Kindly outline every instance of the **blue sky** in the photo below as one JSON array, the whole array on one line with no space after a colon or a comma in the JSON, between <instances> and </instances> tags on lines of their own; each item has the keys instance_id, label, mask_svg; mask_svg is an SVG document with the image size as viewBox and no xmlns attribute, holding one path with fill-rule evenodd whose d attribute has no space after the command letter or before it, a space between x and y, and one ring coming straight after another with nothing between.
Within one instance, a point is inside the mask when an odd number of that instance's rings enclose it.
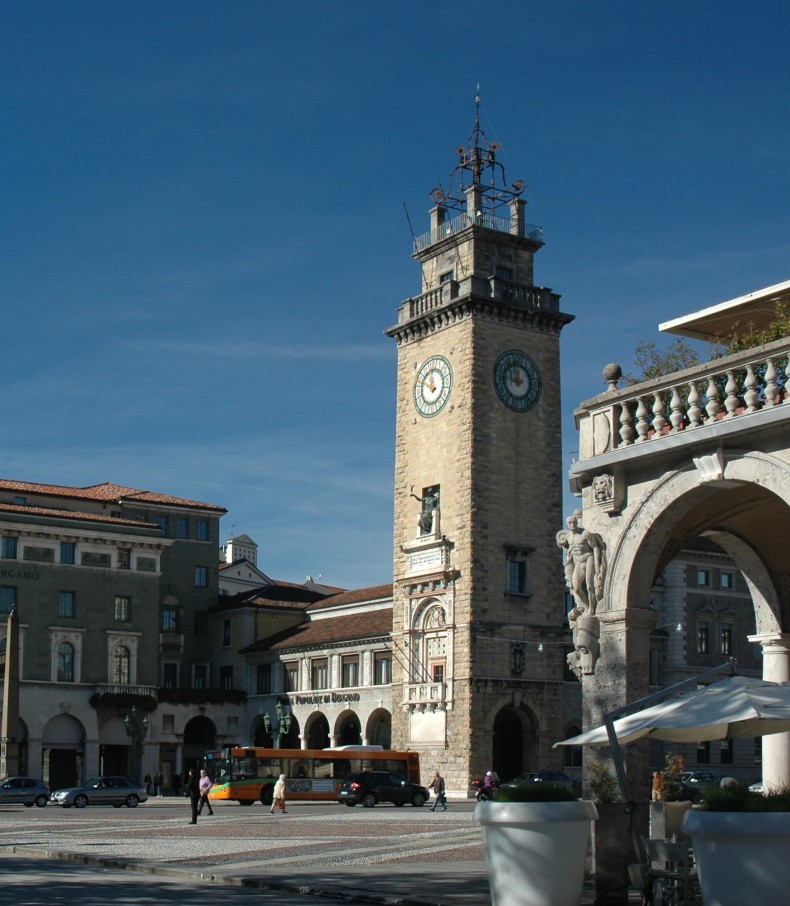
<instances>
[{"instance_id":1,"label":"blue sky","mask_svg":"<svg viewBox=\"0 0 790 906\"><path fill-rule=\"evenodd\" d=\"M445 181L473 124L475 85L481 85L483 128L501 147L508 176L529 182L527 220L544 226L546 245L536 258L536 283L552 287L576 319L562 334L565 466L575 448L574 405L604 388L600 370L612 360L629 370L639 337L654 338L658 322L789 278L790 142L789 6L782 2L495 2L238 2L42 2L7 0L0 5L0 119L2 126L0 292L4 314L4 397L0 476L78 486L110 481L224 505L223 537L244 531L258 541L262 569L279 578L301 582L308 573L351 588L391 580L395 346L384 334L402 300L420 291L404 204L417 234L426 231L430 189Z\"/></svg>"}]
</instances>

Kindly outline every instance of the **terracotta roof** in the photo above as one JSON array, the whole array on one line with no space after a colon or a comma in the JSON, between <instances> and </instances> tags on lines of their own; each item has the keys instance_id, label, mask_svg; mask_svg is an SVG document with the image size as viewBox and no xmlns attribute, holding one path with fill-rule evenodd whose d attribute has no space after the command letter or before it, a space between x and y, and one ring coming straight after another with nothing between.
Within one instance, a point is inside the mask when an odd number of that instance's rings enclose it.
<instances>
[{"instance_id":1,"label":"terracotta roof","mask_svg":"<svg viewBox=\"0 0 790 906\"><path fill-rule=\"evenodd\" d=\"M101 502L122 501L171 505L212 510L219 513L228 512L225 508L210 504L153 492L136 489L107 482L87 487L73 487L0 479L0 489L21 493L40 494L74 499L93 500Z\"/></svg>"},{"instance_id":2,"label":"terracotta roof","mask_svg":"<svg viewBox=\"0 0 790 906\"><path fill-rule=\"evenodd\" d=\"M156 524L88 512L12 504L0 501L0 512L13 513L30 516L46 517L124 526L145 527L159 532L159 526Z\"/></svg>"},{"instance_id":3,"label":"terracotta roof","mask_svg":"<svg viewBox=\"0 0 790 906\"><path fill-rule=\"evenodd\" d=\"M320 647L341 642L389 636L392 630L392 608L386 608L359 615L353 614L327 618L302 624L271 636L241 650L241 654L246 654L269 650L283 651L289 649L298 649L310 647Z\"/></svg>"},{"instance_id":4,"label":"terracotta roof","mask_svg":"<svg viewBox=\"0 0 790 906\"><path fill-rule=\"evenodd\" d=\"M393 592L393 584L386 584L347 591L327 597L313 605L310 609L314 610L343 605L382 600L392 600Z\"/></svg>"}]
</instances>

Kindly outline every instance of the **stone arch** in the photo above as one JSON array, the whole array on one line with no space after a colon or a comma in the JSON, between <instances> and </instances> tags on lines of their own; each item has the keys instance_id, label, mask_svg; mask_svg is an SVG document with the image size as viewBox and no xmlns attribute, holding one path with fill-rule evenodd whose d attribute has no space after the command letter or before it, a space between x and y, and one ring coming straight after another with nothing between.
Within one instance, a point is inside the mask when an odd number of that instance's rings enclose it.
<instances>
[{"instance_id":1,"label":"stone arch","mask_svg":"<svg viewBox=\"0 0 790 906\"><path fill-rule=\"evenodd\" d=\"M511 779L520 774L538 770L538 720L532 709L522 703L518 705L510 703L503 706L495 713L492 724L492 768L501 779Z\"/></svg>"},{"instance_id":2,"label":"stone arch","mask_svg":"<svg viewBox=\"0 0 790 906\"><path fill-rule=\"evenodd\" d=\"M353 745L361 745L362 741L360 720L356 712L349 710L344 710L338 717L335 723L336 746Z\"/></svg>"},{"instance_id":3,"label":"stone arch","mask_svg":"<svg viewBox=\"0 0 790 906\"><path fill-rule=\"evenodd\" d=\"M199 770L204 754L209 749L216 748L216 728L214 722L203 714L199 714L187 721L184 728L183 765L185 774L189 769Z\"/></svg>"},{"instance_id":4,"label":"stone arch","mask_svg":"<svg viewBox=\"0 0 790 906\"><path fill-rule=\"evenodd\" d=\"M414 660L412 667L414 679L419 682L442 682L449 673L448 657L449 651L447 622L448 618L447 608L444 602L434 595L420 602L414 613L412 624L412 651Z\"/></svg>"},{"instance_id":5,"label":"stone arch","mask_svg":"<svg viewBox=\"0 0 790 906\"><path fill-rule=\"evenodd\" d=\"M316 711L309 715L305 723L305 734L306 748L311 749L322 749L330 747L330 729L328 720L322 712Z\"/></svg>"},{"instance_id":6,"label":"stone arch","mask_svg":"<svg viewBox=\"0 0 790 906\"><path fill-rule=\"evenodd\" d=\"M608 611L621 611L631 607L647 607L655 578L667 562L692 538L701 535L709 537L730 554L749 582L755 604L758 631L779 631L786 622L787 595L790 590L790 570L775 539L790 533L790 471L785 464L765 454L751 453L744 455L724 455L724 479L720 482L702 482L696 468L666 473L637 505L617 538L606 539L610 549L604 608ZM759 482L752 479L757 471Z\"/></svg>"},{"instance_id":7,"label":"stone arch","mask_svg":"<svg viewBox=\"0 0 790 906\"><path fill-rule=\"evenodd\" d=\"M366 741L370 745L380 745L385 749L391 749L392 725L392 717L390 712L382 708L375 710L369 715L365 732Z\"/></svg>"},{"instance_id":8,"label":"stone arch","mask_svg":"<svg viewBox=\"0 0 790 906\"><path fill-rule=\"evenodd\" d=\"M77 785L83 779L82 774L83 755L86 733L83 724L70 714L64 713L51 718L42 729L42 778L54 789Z\"/></svg>"}]
</instances>

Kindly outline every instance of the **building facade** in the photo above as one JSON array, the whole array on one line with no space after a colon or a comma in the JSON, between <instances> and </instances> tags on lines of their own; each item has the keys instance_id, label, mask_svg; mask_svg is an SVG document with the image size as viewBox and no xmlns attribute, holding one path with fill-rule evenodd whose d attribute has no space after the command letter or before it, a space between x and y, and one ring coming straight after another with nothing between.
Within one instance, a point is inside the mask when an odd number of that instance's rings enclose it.
<instances>
[{"instance_id":1,"label":"building facade","mask_svg":"<svg viewBox=\"0 0 790 906\"><path fill-rule=\"evenodd\" d=\"M211 684L212 643L207 613L217 603L217 551L221 507L111 484L77 488L4 480L0 484L0 614L4 619L14 609L19 619L20 769L48 780L51 786L66 786L99 772L153 774L161 767L169 775L181 767L185 745L195 758L201 745L200 711L175 694L181 688L208 689Z\"/></svg>"},{"instance_id":2,"label":"building facade","mask_svg":"<svg viewBox=\"0 0 790 906\"><path fill-rule=\"evenodd\" d=\"M561 555L554 538L562 524L559 333L573 317L560 311L558 295L534 283L534 256L543 245L542 229L526 224L522 182L506 185L496 146L487 142L478 119L450 179L448 192L435 191L429 233L415 238L414 255L422 270L421 292L399 306L397 323L386 331L398 349L396 420L393 629L393 741L397 748L416 749L447 778L449 790L467 789L469 778L493 767L502 777L553 766L560 758L550 746L565 733L567 628Z\"/></svg>"}]
</instances>

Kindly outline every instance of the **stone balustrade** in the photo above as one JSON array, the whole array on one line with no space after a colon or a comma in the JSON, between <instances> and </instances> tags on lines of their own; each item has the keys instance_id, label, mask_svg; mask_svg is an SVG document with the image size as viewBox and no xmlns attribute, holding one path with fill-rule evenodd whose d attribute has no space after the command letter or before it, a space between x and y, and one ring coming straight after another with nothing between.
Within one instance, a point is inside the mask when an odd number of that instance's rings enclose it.
<instances>
[{"instance_id":1,"label":"stone balustrade","mask_svg":"<svg viewBox=\"0 0 790 906\"><path fill-rule=\"evenodd\" d=\"M621 388L617 388L618 372L605 375L610 384L609 391L583 403L574 413L580 437L579 460L642 444L660 444L665 439L737 419L748 419L761 412L785 405L790 409L790 390L787 386L790 338L785 338L656 379Z\"/></svg>"},{"instance_id":2,"label":"stone balustrade","mask_svg":"<svg viewBox=\"0 0 790 906\"><path fill-rule=\"evenodd\" d=\"M412 684L405 686L405 694L404 707L413 710L429 710L444 709L447 699L447 684L443 682L425 682L427 683Z\"/></svg>"}]
</instances>

